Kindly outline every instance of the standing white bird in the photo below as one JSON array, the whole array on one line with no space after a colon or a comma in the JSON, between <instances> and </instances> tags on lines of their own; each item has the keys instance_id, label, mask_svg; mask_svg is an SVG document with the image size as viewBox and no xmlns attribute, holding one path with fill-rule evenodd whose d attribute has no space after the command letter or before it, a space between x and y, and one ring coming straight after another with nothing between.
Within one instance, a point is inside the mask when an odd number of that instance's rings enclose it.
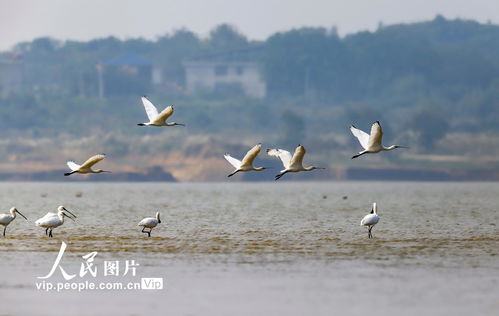
<instances>
[{"instance_id":1,"label":"standing white bird","mask_svg":"<svg viewBox=\"0 0 499 316\"><path fill-rule=\"evenodd\" d=\"M44 219L50 217L58 217L58 212L62 210L68 213L76 218L76 215L75 215L64 207L65 206L61 205L56 209L59 211L55 212L48 212L41 218L39 219Z\"/></svg>"},{"instance_id":2,"label":"standing white bird","mask_svg":"<svg viewBox=\"0 0 499 316\"><path fill-rule=\"evenodd\" d=\"M157 226L157 224L161 223L160 217L160 213L158 212L156 212L156 216L155 218L151 217L148 217L141 220L138 224L138 226L143 226L142 232L144 233L148 233L148 238L149 236L150 238L152 229ZM145 231L146 228L149 228L149 231Z\"/></svg>"},{"instance_id":3,"label":"standing white bird","mask_svg":"<svg viewBox=\"0 0 499 316\"><path fill-rule=\"evenodd\" d=\"M111 171L107 171L100 169L93 170L91 167L99 162L105 158L105 154L98 154L93 156L86 161L81 165L76 164L74 161L68 161L67 163L68 167L73 171L63 174L66 176L69 176L75 173L85 174L92 173L100 173L104 172L111 173Z\"/></svg>"},{"instance_id":4,"label":"standing white bird","mask_svg":"<svg viewBox=\"0 0 499 316\"><path fill-rule=\"evenodd\" d=\"M27 218L22 214L14 207L12 207L9 212L8 214L2 213L4 214L0 214L0 225L2 225L4 226L3 235L5 238L5 234L7 226L16 218L16 213L17 213L27 220Z\"/></svg>"},{"instance_id":5,"label":"standing white bird","mask_svg":"<svg viewBox=\"0 0 499 316\"><path fill-rule=\"evenodd\" d=\"M279 157L282 162L285 169L281 170L280 173L275 176L275 180L279 179L285 174L289 172L293 172L310 171L317 169L326 169L324 168L312 166L308 167L303 167L303 158L306 152L305 148L298 144L292 157L289 151L281 149L267 149L267 154L270 156Z\"/></svg>"},{"instance_id":6,"label":"standing white bird","mask_svg":"<svg viewBox=\"0 0 499 316\"><path fill-rule=\"evenodd\" d=\"M368 238L372 238L372 228L379 222L380 218L377 213L377 204L373 203L372 209L370 213L363 218L360 223L361 226L368 226Z\"/></svg>"},{"instance_id":7,"label":"standing white bird","mask_svg":"<svg viewBox=\"0 0 499 316\"><path fill-rule=\"evenodd\" d=\"M352 133L358 140L364 150L353 156L352 159L353 159L365 154L372 154L377 153L381 151L389 151L398 148L408 148L408 147L396 145L392 145L388 147L385 147L381 144L382 140L383 132L379 121L377 121L372 125L370 135L352 125L351 125L350 129Z\"/></svg>"},{"instance_id":8,"label":"standing white bird","mask_svg":"<svg viewBox=\"0 0 499 316\"><path fill-rule=\"evenodd\" d=\"M58 213L49 212L41 218L35 221L35 225L41 227L46 228L46 235L48 234L49 237L53 237L52 232L53 229L63 224L64 222L64 217L67 217L74 221L75 215L69 211L62 205L58 207ZM72 215L73 217L69 216L68 214Z\"/></svg>"},{"instance_id":9,"label":"standing white bird","mask_svg":"<svg viewBox=\"0 0 499 316\"><path fill-rule=\"evenodd\" d=\"M244 157L242 161L239 160L231 156L227 153L225 153L224 157L236 170L228 175L229 178L238 172L257 171L261 171L267 169L264 167L254 167L253 162L257 155L260 153L262 145L259 143L249 150Z\"/></svg>"},{"instance_id":10,"label":"standing white bird","mask_svg":"<svg viewBox=\"0 0 499 316\"><path fill-rule=\"evenodd\" d=\"M175 125L185 126L185 124L177 123L174 122L168 123L165 121L174 113L174 109L173 105L166 107L163 111L158 114L157 108L148 100L146 96L142 96L141 99L143 103L145 110L150 122L140 123L136 125L143 126L177 126Z\"/></svg>"}]
</instances>

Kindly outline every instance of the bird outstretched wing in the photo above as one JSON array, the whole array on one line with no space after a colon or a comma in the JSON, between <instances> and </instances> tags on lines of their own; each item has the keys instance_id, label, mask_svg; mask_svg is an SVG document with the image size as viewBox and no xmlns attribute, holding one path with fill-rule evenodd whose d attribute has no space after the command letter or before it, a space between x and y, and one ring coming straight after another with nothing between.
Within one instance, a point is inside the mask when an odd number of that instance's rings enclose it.
<instances>
[{"instance_id":1,"label":"bird outstretched wing","mask_svg":"<svg viewBox=\"0 0 499 316\"><path fill-rule=\"evenodd\" d=\"M356 137L363 148L366 149L368 148L369 139L370 135L361 130L356 128L354 125L351 125L350 129L353 135Z\"/></svg>"},{"instance_id":2,"label":"bird outstretched wing","mask_svg":"<svg viewBox=\"0 0 499 316\"><path fill-rule=\"evenodd\" d=\"M306 152L306 150L303 146L299 145L296 148L291 160L290 165L290 166L294 166L298 167L302 166L303 158Z\"/></svg>"},{"instance_id":3,"label":"bird outstretched wing","mask_svg":"<svg viewBox=\"0 0 499 316\"><path fill-rule=\"evenodd\" d=\"M378 120L372 125L371 130L371 132L369 138L368 146L369 148L373 147L377 147L381 146L382 138L383 134L381 126Z\"/></svg>"},{"instance_id":4,"label":"bird outstretched wing","mask_svg":"<svg viewBox=\"0 0 499 316\"><path fill-rule=\"evenodd\" d=\"M146 113L150 122L156 119L158 115L158 112L156 108L147 98L148 97L143 96L141 99L143 103Z\"/></svg>"},{"instance_id":5,"label":"bird outstretched wing","mask_svg":"<svg viewBox=\"0 0 499 316\"><path fill-rule=\"evenodd\" d=\"M288 168L292 159L291 153L285 150L281 149L267 149L267 155L277 157L279 157L283 164L285 168Z\"/></svg>"},{"instance_id":6,"label":"bird outstretched wing","mask_svg":"<svg viewBox=\"0 0 499 316\"><path fill-rule=\"evenodd\" d=\"M98 154L91 157L80 166L80 168L89 168L91 167L105 158L105 155L103 154Z\"/></svg>"},{"instance_id":7,"label":"bird outstretched wing","mask_svg":"<svg viewBox=\"0 0 499 316\"><path fill-rule=\"evenodd\" d=\"M253 163L253 161L260 152L261 150L261 144L257 144L247 152L242 161L241 165L246 165L251 166Z\"/></svg>"},{"instance_id":8,"label":"bird outstretched wing","mask_svg":"<svg viewBox=\"0 0 499 316\"><path fill-rule=\"evenodd\" d=\"M81 166L77 164L73 161L68 161L67 164L69 168L73 171L74 171L78 170Z\"/></svg>"},{"instance_id":9,"label":"bird outstretched wing","mask_svg":"<svg viewBox=\"0 0 499 316\"><path fill-rule=\"evenodd\" d=\"M239 169L241 165L241 161L231 156L227 153L224 156L225 159L233 166L237 169Z\"/></svg>"},{"instance_id":10,"label":"bird outstretched wing","mask_svg":"<svg viewBox=\"0 0 499 316\"><path fill-rule=\"evenodd\" d=\"M163 122L167 120L173 113L174 112L174 108L173 105L169 105L171 106L166 107L163 111L159 113L155 119L155 121Z\"/></svg>"}]
</instances>

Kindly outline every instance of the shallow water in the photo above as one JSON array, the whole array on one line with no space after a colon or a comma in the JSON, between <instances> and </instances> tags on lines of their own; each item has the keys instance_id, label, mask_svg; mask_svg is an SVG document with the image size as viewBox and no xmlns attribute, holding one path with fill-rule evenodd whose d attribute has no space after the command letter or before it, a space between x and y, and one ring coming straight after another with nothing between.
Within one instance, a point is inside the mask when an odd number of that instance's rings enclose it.
<instances>
[{"instance_id":1,"label":"shallow water","mask_svg":"<svg viewBox=\"0 0 499 316\"><path fill-rule=\"evenodd\" d=\"M18 217L7 229L7 237L0 240L0 295L13 303L1 309L0 314L40 315L39 302L57 302L63 309L51 310L46 315L107 315L112 312L122 315L134 315L149 314L200 315L252 315L257 314L330 315L332 311L351 315L421 314L494 315L499 308L499 220L499 185L495 183L321 182L313 183L282 183L227 183L205 184L139 183L50 183L0 183L3 210L15 205L30 221ZM164 289L156 291L67 291L46 293L35 289L36 276L45 275L51 267L60 248L62 240L68 244L63 263L67 270L77 271L82 261L81 256L97 250L96 261L137 259L140 263L141 276L164 277ZM62 204L78 216L76 222L67 221L53 231L54 239L45 238L44 229L34 226L34 221ZM373 230L374 239L367 239L367 230L359 225L360 219L369 212L373 201L377 202L380 221ZM144 217L153 215L160 210L162 221L149 238L135 225Z\"/></svg>"}]
</instances>

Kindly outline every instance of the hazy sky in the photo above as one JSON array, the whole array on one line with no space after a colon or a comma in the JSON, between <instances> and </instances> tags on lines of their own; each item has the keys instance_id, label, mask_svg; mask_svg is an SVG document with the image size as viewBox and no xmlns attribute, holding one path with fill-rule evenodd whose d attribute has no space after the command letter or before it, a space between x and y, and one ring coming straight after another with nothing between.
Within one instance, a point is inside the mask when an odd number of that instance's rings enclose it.
<instances>
[{"instance_id":1,"label":"hazy sky","mask_svg":"<svg viewBox=\"0 0 499 316\"><path fill-rule=\"evenodd\" d=\"M243 33L252 39L263 39L275 32L303 26L337 26L341 35L368 29L373 31L381 20L385 25L394 23L419 21L432 19L437 14L442 14L448 18L463 18L499 24L499 0L305 0L301 1L295 0L155 0L0 0L0 50L8 49L16 43L44 36L49 36L59 39L85 40L112 35L120 38L141 37L152 39L176 29L185 27L205 37L213 27L221 23L229 23L234 25Z\"/></svg>"}]
</instances>

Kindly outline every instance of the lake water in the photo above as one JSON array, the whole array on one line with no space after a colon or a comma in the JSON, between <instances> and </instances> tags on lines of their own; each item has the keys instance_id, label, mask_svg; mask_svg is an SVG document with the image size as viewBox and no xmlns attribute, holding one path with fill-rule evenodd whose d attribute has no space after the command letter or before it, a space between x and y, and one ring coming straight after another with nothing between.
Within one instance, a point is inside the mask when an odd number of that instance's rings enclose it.
<instances>
[{"instance_id":1,"label":"lake water","mask_svg":"<svg viewBox=\"0 0 499 316\"><path fill-rule=\"evenodd\" d=\"M498 315L499 308L499 183L326 182L278 182L274 183L223 183L201 184L151 183L0 183L1 213L15 205L30 221L19 217L7 227L7 238L0 238L0 315L314 315ZM68 282L134 282L144 277L163 278L163 290L72 290L52 291L36 290L37 277L48 275L63 241L68 244L60 265L68 274L78 274L85 254L96 252L93 263L98 275L77 276ZM45 230L34 225L34 221L61 204L78 216L76 223L68 220L53 231L54 238L45 238ZM379 222L373 230L374 239L367 239L367 229L359 226L360 219L369 212L373 201L378 203ZM162 223L153 229L151 239L136 225L143 217L152 216L160 210ZM119 262L121 270L118 276L104 276L104 261ZM122 276L126 261L138 264L135 275ZM65 282L59 269L46 282Z\"/></svg>"}]
</instances>

